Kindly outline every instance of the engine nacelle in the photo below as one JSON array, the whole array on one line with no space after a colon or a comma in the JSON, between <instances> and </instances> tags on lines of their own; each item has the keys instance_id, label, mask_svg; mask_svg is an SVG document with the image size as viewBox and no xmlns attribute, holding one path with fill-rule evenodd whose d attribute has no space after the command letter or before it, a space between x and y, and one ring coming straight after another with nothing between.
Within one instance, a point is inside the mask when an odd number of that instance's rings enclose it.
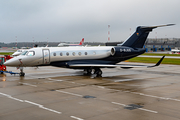
<instances>
[{"instance_id":1,"label":"engine nacelle","mask_svg":"<svg viewBox=\"0 0 180 120\"><path fill-rule=\"evenodd\" d=\"M111 50L111 55L115 57L120 57L132 55L132 54L137 53L138 54L140 52L138 48L138 50L128 47L122 46L118 46L116 47L112 47Z\"/></svg>"},{"instance_id":2,"label":"engine nacelle","mask_svg":"<svg viewBox=\"0 0 180 120\"><path fill-rule=\"evenodd\" d=\"M111 49L111 55L114 56L116 51L114 47L112 48Z\"/></svg>"}]
</instances>

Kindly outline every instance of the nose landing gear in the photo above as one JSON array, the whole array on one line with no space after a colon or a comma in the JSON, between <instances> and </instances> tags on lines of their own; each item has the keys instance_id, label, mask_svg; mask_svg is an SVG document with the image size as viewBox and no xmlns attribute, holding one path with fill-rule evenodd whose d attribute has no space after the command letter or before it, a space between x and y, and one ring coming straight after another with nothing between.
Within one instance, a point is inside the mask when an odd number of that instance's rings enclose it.
<instances>
[{"instance_id":1,"label":"nose landing gear","mask_svg":"<svg viewBox=\"0 0 180 120\"><path fill-rule=\"evenodd\" d=\"M25 76L25 73L23 71L23 67L20 67L20 74L19 75L23 77Z\"/></svg>"}]
</instances>

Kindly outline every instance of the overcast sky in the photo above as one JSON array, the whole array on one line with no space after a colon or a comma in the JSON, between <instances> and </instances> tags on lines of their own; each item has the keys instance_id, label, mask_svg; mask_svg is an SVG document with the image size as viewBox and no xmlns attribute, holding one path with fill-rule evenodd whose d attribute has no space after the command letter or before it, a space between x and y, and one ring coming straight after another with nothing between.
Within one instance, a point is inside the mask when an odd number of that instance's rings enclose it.
<instances>
[{"instance_id":1,"label":"overcast sky","mask_svg":"<svg viewBox=\"0 0 180 120\"><path fill-rule=\"evenodd\" d=\"M110 42L123 41L127 39L135 30L137 26L142 26L159 25L171 23L177 24L173 26L161 28L157 28L150 33L149 38L180 38L180 0L0 0L0 42L6 42L4 43L13 42L22 42L24 41L29 42L33 42L33 40L36 42L43 41L60 42L64 41L71 42L79 42L83 37L85 40L85 42L108 42L108 25L110 25Z\"/></svg>"}]
</instances>

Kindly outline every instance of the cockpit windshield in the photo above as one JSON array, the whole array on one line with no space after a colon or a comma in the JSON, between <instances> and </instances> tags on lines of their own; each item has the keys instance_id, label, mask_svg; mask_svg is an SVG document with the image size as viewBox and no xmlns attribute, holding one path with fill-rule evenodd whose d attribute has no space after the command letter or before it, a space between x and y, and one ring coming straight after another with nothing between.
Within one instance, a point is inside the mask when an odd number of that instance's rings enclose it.
<instances>
[{"instance_id":1,"label":"cockpit windshield","mask_svg":"<svg viewBox=\"0 0 180 120\"><path fill-rule=\"evenodd\" d=\"M21 55L27 55L25 54L29 51L25 51L20 54Z\"/></svg>"}]
</instances>

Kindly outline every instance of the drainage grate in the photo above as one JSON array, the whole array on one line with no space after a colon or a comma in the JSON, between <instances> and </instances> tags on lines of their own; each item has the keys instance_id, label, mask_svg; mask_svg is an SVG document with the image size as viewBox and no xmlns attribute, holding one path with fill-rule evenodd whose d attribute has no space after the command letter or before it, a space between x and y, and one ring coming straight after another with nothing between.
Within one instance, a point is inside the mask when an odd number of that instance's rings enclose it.
<instances>
[{"instance_id":1,"label":"drainage grate","mask_svg":"<svg viewBox=\"0 0 180 120\"><path fill-rule=\"evenodd\" d=\"M82 97L87 99L90 98L95 98L97 97L86 95L84 96Z\"/></svg>"},{"instance_id":2,"label":"drainage grate","mask_svg":"<svg viewBox=\"0 0 180 120\"><path fill-rule=\"evenodd\" d=\"M139 105L134 104L130 104L124 107L126 109L132 110L144 107Z\"/></svg>"}]
</instances>

